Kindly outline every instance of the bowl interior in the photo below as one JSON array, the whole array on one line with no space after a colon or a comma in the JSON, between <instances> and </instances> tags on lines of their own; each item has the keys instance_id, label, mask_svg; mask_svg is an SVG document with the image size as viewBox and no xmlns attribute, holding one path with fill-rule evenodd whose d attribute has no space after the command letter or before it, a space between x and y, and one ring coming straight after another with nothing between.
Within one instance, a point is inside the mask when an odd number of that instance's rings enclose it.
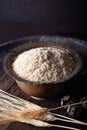
<instances>
[{"instance_id":1,"label":"bowl interior","mask_svg":"<svg viewBox=\"0 0 87 130\"><path fill-rule=\"evenodd\" d=\"M63 45L57 43L43 42L29 42L31 43L27 43L23 45L20 45L16 48L9 52L7 56L5 57L4 62L4 66L5 70L13 79L21 81L28 84L42 84L39 82L34 82L26 80L23 79L14 73L12 66L13 61L16 59L17 55L25 51L29 50L33 48L44 47L55 47L63 50L67 52L72 56L75 63L75 67L73 71L69 76L64 79L59 81L53 82L54 84L57 83L62 82L69 79L78 73L81 68L81 64L82 64L81 58L78 54L78 53L71 49L67 47L66 47ZM42 83L45 84L49 84L47 83Z\"/></svg>"}]
</instances>

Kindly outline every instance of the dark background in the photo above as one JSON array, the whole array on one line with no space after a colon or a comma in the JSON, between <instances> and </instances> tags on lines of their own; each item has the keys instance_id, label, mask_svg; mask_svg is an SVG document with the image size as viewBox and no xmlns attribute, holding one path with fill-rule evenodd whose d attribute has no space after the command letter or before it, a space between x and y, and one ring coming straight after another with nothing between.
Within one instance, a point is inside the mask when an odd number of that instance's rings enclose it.
<instances>
[{"instance_id":1,"label":"dark background","mask_svg":"<svg viewBox=\"0 0 87 130\"><path fill-rule=\"evenodd\" d=\"M0 43L3 42L13 39L14 39L26 36L37 35L45 35L43 34L52 35L60 35L74 37L79 38L85 40L87 40L87 21L86 19L87 15L86 11L87 12L86 0L0 0Z\"/></svg>"}]
</instances>

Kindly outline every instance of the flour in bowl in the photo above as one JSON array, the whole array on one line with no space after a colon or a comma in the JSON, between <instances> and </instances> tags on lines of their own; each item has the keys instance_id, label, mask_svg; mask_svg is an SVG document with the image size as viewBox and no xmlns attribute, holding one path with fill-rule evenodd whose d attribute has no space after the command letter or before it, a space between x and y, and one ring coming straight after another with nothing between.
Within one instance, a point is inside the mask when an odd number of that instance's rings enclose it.
<instances>
[{"instance_id":1,"label":"flour in bowl","mask_svg":"<svg viewBox=\"0 0 87 130\"><path fill-rule=\"evenodd\" d=\"M75 64L73 57L71 56L69 52L59 48L53 47L38 47L40 48L36 48L25 51L17 56L12 66L15 73L22 78L26 80L32 81L35 82L46 83L58 81L62 80L69 76L72 72L74 70Z\"/></svg>"}]
</instances>

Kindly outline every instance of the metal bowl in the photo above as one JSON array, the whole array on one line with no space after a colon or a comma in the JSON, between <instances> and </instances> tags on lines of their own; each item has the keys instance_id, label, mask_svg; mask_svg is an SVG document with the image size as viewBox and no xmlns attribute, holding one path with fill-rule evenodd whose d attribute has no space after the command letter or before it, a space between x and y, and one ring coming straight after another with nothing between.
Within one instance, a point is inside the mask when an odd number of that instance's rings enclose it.
<instances>
[{"instance_id":1,"label":"metal bowl","mask_svg":"<svg viewBox=\"0 0 87 130\"><path fill-rule=\"evenodd\" d=\"M58 96L66 90L68 83L70 80L72 78L80 71L82 63L81 58L77 52L68 47L66 47L63 45L57 43L49 42L31 42L26 44L20 45L16 48L10 51L6 57L5 56L4 63L4 68L8 75L9 75L15 80L18 85L23 91L31 96L38 98L44 99L48 99L53 98ZM12 66L13 61L16 59L17 55L27 50L29 50L33 48L37 48L38 47L54 47L59 48L65 51L66 53L66 51L72 56L75 63L75 65L74 69L71 74L67 77L65 77L65 79L59 81L47 83L34 82L23 79L14 73Z\"/></svg>"}]
</instances>

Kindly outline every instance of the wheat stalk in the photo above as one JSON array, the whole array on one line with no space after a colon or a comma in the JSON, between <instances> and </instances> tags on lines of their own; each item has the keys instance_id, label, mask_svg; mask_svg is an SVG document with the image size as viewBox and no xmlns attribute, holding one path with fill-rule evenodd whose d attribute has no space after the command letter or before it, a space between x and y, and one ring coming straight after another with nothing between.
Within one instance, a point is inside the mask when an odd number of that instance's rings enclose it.
<instances>
[{"instance_id":1,"label":"wheat stalk","mask_svg":"<svg viewBox=\"0 0 87 130\"><path fill-rule=\"evenodd\" d=\"M22 99L7 93L1 90L0 91L0 124L3 124L7 122L12 122L17 121L26 123L31 124L35 126L42 127L56 127L72 130L80 130L80 129L67 126L59 125L50 124L46 122L43 121L49 121L60 120L65 122L74 123L85 125L87 125L86 123L70 118L62 115L56 114L49 111L54 109L52 109L44 108L28 101L26 101Z\"/></svg>"}]
</instances>

